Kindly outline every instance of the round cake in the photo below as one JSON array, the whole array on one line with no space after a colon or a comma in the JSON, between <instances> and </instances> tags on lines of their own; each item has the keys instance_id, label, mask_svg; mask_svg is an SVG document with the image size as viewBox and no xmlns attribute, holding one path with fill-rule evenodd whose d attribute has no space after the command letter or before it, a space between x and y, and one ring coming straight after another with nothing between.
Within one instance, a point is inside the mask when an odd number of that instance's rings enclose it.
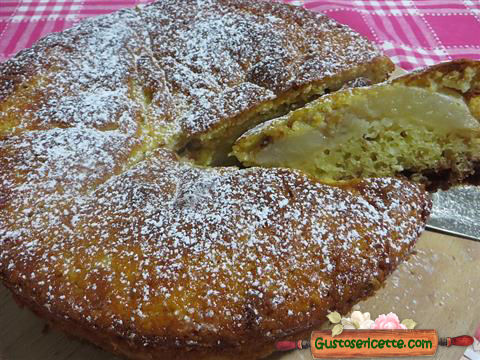
<instances>
[{"instance_id":1,"label":"round cake","mask_svg":"<svg viewBox=\"0 0 480 360\"><path fill-rule=\"evenodd\" d=\"M229 167L231 146L245 130L352 82L376 83L387 78L393 64L358 34L322 15L285 5L251 1L165 1L84 21L70 30L48 36L0 66L0 276L17 300L60 329L132 359L255 359L273 352L275 341L298 335L323 322L328 311L348 311L353 304L373 292L409 253L424 226L431 202L422 187L399 179L378 178L353 181L338 187L326 186L297 170Z\"/></svg>"}]
</instances>

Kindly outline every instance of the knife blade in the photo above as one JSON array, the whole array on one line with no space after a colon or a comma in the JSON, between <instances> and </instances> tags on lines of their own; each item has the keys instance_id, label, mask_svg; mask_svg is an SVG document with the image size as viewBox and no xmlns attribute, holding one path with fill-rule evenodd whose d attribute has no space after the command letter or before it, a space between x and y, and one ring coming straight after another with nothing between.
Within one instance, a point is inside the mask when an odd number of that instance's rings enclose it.
<instances>
[{"instance_id":1,"label":"knife blade","mask_svg":"<svg viewBox=\"0 0 480 360\"><path fill-rule=\"evenodd\" d=\"M427 223L427 229L432 231L476 241L480 241L480 187L470 186L460 186L444 191L438 191L432 195L433 205L431 215Z\"/></svg>"}]
</instances>

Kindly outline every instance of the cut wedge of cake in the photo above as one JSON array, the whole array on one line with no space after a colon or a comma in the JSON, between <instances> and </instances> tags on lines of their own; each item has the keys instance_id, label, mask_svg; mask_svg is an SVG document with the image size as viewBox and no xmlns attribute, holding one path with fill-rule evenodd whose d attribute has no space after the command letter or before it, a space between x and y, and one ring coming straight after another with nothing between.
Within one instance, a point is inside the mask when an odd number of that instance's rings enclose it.
<instances>
[{"instance_id":1,"label":"cut wedge of cake","mask_svg":"<svg viewBox=\"0 0 480 360\"><path fill-rule=\"evenodd\" d=\"M358 178L403 175L427 185L429 189L444 188L453 184L475 182L480 165L480 62L468 60L457 60L417 71L379 85L343 90L324 96L297 110L252 129L239 138L233 148L233 152L242 163L249 166L286 167L300 169L328 183L335 183Z\"/></svg>"}]
</instances>

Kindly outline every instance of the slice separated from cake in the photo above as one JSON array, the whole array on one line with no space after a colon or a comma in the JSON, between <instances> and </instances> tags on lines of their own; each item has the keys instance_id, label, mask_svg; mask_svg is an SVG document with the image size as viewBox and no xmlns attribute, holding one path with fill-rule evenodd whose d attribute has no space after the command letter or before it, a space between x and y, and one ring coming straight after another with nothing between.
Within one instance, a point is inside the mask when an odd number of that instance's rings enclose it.
<instances>
[{"instance_id":1,"label":"slice separated from cake","mask_svg":"<svg viewBox=\"0 0 480 360\"><path fill-rule=\"evenodd\" d=\"M356 178L403 175L427 185L428 189L445 188L454 184L477 182L480 169L480 62L469 60L456 60L427 68L378 85L342 90L319 98L305 107L251 129L238 139L232 151L243 164L273 167L286 167L300 169L328 183L336 183Z\"/></svg>"}]
</instances>

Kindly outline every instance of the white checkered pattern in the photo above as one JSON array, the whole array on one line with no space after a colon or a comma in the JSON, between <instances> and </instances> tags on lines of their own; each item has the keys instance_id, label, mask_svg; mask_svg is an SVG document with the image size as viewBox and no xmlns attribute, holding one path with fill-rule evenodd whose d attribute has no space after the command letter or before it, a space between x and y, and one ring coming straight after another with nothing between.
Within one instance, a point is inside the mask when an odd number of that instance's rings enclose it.
<instances>
[{"instance_id":1,"label":"white checkered pattern","mask_svg":"<svg viewBox=\"0 0 480 360\"><path fill-rule=\"evenodd\" d=\"M276 0L322 12L351 27L379 45L399 66L409 69L432 64L441 61L464 57L480 59L480 0ZM50 32L62 30L71 26L82 18L110 12L126 7L132 7L137 4L150 2L152 0L117 0L113 1L101 0L0 0L0 61L4 60L25 47L29 47L39 38Z\"/></svg>"}]
</instances>

